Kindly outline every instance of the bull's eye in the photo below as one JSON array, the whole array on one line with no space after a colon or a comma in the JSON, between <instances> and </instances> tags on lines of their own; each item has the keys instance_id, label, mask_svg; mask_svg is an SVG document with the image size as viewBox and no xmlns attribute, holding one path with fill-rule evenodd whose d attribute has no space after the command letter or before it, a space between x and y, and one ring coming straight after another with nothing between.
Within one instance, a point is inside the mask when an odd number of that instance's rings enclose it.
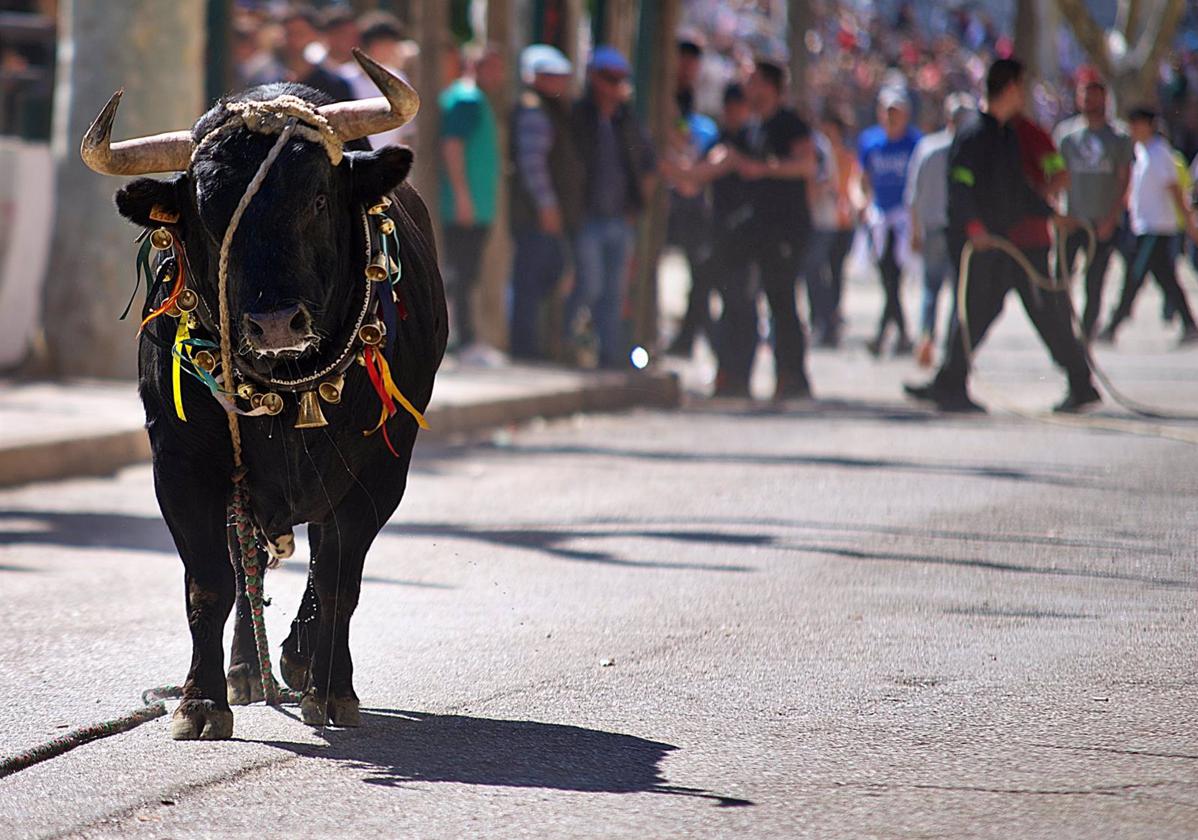
<instances>
[{"instance_id":1,"label":"bull's eye","mask_svg":"<svg viewBox=\"0 0 1198 840\"><path fill-rule=\"evenodd\" d=\"M323 213L327 205L327 197L323 194L319 194L315 199L313 207L314 213L318 214Z\"/></svg>"}]
</instances>

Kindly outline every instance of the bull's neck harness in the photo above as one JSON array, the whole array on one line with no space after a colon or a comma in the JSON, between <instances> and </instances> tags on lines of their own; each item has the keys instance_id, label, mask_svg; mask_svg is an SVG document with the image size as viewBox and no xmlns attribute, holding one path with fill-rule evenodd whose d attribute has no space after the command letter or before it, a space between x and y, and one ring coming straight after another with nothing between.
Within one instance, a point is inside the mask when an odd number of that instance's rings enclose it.
<instances>
[{"instance_id":1,"label":"bull's neck harness","mask_svg":"<svg viewBox=\"0 0 1198 840\"><path fill-rule=\"evenodd\" d=\"M240 199L222 238L218 266L217 312L186 281L191 273L186 251L177 231L178 217L155 208L150 217L165 226L149 232L138 259L149 283L148 249L170 252L159 267L158 285L173 277L173 288L161 306L148 314L141 326L163 314L179 319L171 351L174 404L178 418L187 421L182 399L181 374L186 372L203 382L228 413L236 466L241 473L240 436L237 416L276 416L286 408L282 393L297 394L298 410L295 428L318 428L327 425L319 403L339 403L346 373L355 360L364 367L382 406L379 422L366 435L382 429L388 448L394 453L385 425L402 408L426 429L424 418L395 385L383 350L388 332L407 316L398 285L402 275L395 221L388 214L391 202L385 197L359 210L365 249L365 278L360 305L348 334L339 342L340 350L332 360L308 375L287 379L260 373L233 352L228 295L228 265L232 242L244 214L288 140L295 136L321 145L334 167L344 158L341 142L326 120L301 98L285 95L269 101L228 103L225 107L233 116L198 142L191 161L209 143L243 127L256 133L279 135ZM214 340L194 337L191 332L202 327Z\"/></svg>"}]
</instances>

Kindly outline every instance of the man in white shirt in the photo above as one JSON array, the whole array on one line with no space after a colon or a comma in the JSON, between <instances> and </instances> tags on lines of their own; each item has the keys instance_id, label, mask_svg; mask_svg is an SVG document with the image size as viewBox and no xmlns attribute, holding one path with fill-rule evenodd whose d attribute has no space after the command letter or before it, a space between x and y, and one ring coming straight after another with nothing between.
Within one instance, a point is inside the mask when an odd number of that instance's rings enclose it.
<instances>
[{"instance_id":1,"label":"man in white shirt","mask_svg":"<svg viewBox=\"0 0 1198 840\"><path fill-rule=\"evenodd\" d=\"M1185 234L1198 242L1198 228L1183 195L1171 147L1156 131L1156 112L1148 108L1136 108L1129 115L1130 134L1135 141L1135 161L1132 168L1130 198L1130 226L1136 237L1136 251L1126 273L1120 302L1112 314L1108 325L1097 339L1111 344L1121 323L1130 316L1133 303L1148 273L1152 274L1168 300L1180 315L1184 328L1181 344L1198 343L1198 329L1184 293L1177 280L1171 240L1180 232L1179 219L1184 220Z\"/></svg>"}]
</instances>

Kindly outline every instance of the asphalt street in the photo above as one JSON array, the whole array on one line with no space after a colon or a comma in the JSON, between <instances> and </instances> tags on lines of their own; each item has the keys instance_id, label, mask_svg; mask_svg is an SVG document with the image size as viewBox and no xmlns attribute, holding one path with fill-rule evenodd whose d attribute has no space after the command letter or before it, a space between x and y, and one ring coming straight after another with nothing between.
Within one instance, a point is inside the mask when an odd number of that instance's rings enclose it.
<instances>
[{"instance_id":1,"label":"asphalt street","mask_svg":"<svg viewBox=\"0 0 1198 840\"><path fill-rule=\"evenodd\" d=\"M1054 424L997 410L984 417L942 417L902 402L898 382L916 376L909 361L871 361L856 341L840 353L819 352L811 363L819 402L787 406L697 400L681 411L583 417L500 432L473 445L419 448L406 500L374 546L352 635L363 728L314 730L299 723L295 709L238 708L232 742L171 743L164 718L0 780L0 836L163 837L1192 837L1198 835L1198 625L1195 614L1198 450L1108 405L1095 426ZM0 753L8 754L136 706L142 688L183 678L189 657L179 562L157 512L146 466L106 479L32 485L0 493ZM1103 361L1139 398L1193 411L1198 404L1197 351L1171 351L1152 302ZM982 356L977 396L1039 411L1058 397L1062 383L1013 304ZM303 543L296 558L266 577L270 638L279 643L304 583Z\"/></svg>"}]
</instances>

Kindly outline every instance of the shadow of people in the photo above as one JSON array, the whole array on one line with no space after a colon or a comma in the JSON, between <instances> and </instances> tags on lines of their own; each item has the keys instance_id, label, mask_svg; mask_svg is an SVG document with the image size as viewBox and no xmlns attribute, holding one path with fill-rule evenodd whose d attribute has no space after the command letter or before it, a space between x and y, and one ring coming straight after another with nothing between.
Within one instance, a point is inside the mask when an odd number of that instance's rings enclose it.
<instances>
[{"instance_id":1,"label":"shadow of people","mask_svg":"<svg viewBox=\"0 0 1198 840\"><path fill-rule=\"evenodd\" d=\"M366 784L397 787L413 782L442 782L497 787L537 788L596 793L651 793L707 799L722 807L747 806L754 803L695 788L668 785L659 764L676 746L628 735L567 725L382 709L363 710L360 730L327 729L322 732L327 744L272 741L267 744L304 756L343 762L365 773Z\"/></svg>"}]
</instances>

